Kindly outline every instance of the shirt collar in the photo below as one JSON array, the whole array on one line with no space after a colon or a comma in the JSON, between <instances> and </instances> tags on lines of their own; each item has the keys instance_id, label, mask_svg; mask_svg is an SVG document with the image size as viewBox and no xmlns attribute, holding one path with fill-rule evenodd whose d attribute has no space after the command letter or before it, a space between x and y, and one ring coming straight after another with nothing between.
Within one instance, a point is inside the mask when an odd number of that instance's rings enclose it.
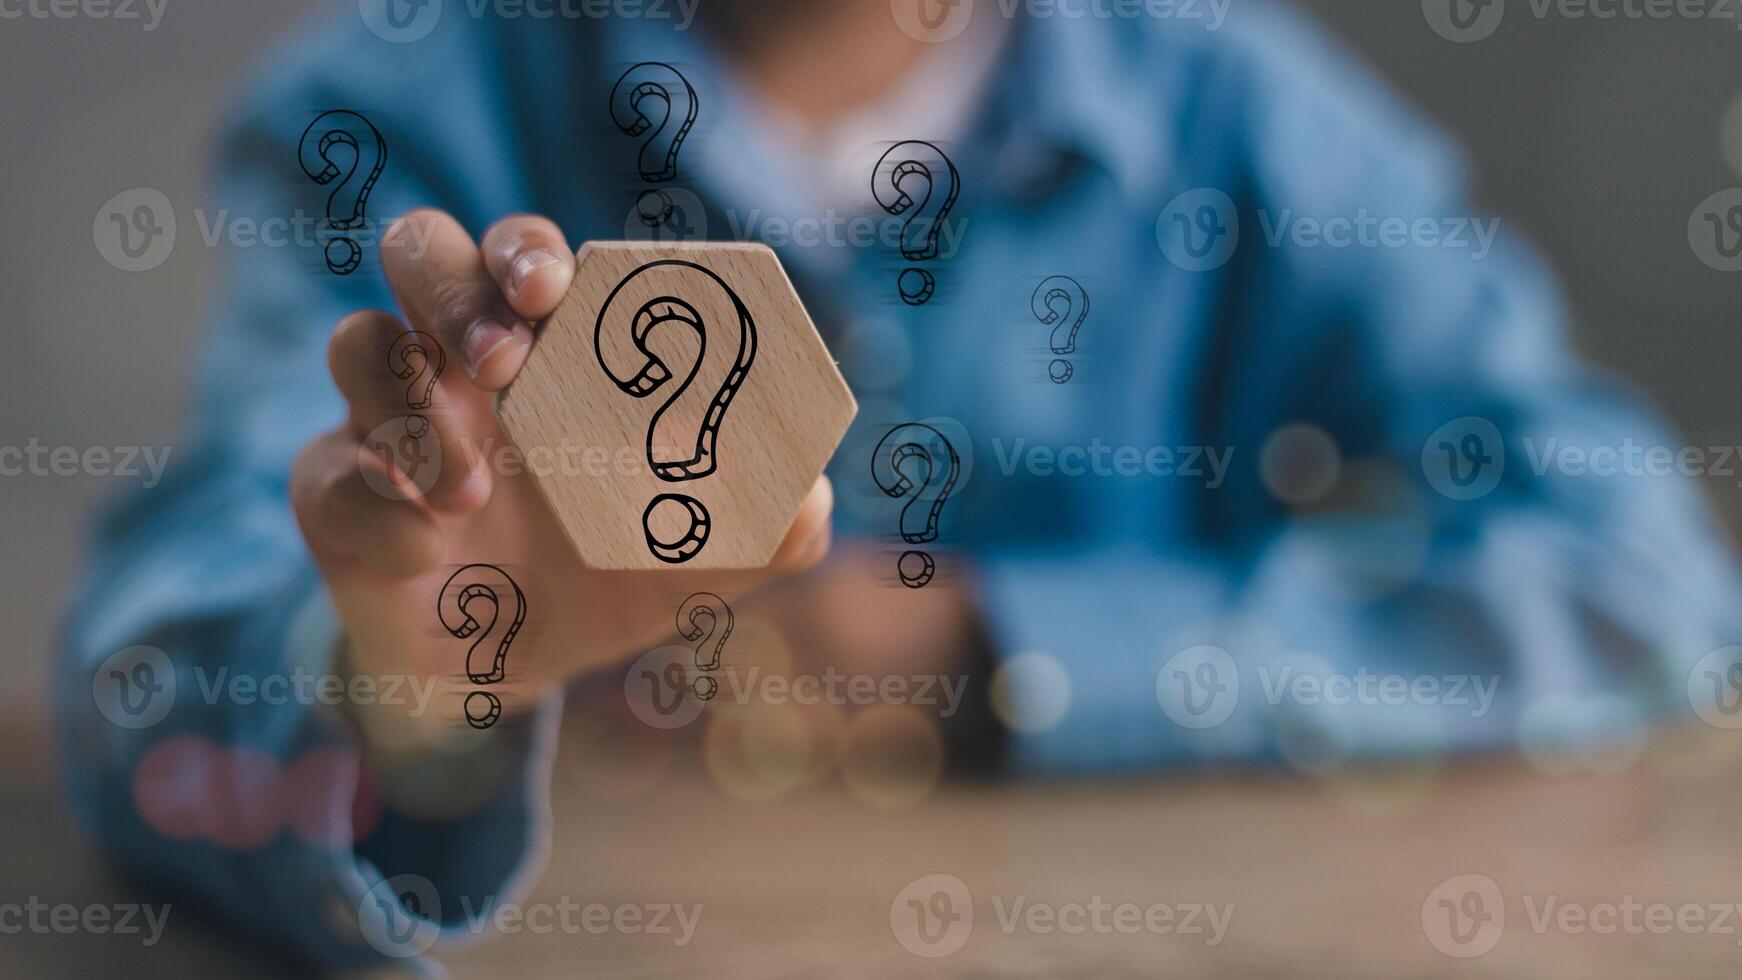
<instances>
[{"instance_id":1,"label":"shirt collar","mask_svg":"<svg viewBox=\"0 0 1742 980\"><path fill-rule=\"evenodd\" d=\"M964 149L978 158L977 170L1008 192L1068 155L1077 154L1107 169L1128 202L1142 201L1155 194L1175 165L1170 99L1185 86L1157 82L1153 60L1167 51L1148 31L1094 18L1019 19L988 89L988 97ZM717 184L739 188L755 183L769 190L762 205L786 214L799 214L804 202L777 180L784 167L755 136L758 113L696 31L678 32L649 21L615 20L604 48L610 80L636 61L662 61L681 70L705 99L678 182Z\"/></svg>"},{"instance_id":2,"label":"shirt collar","mask_svg":"<svg viewBox=\"0 0 1742 980\"><path fill-rule=\"evenodd\" d=\"M1155 85L1153 66L1145 63L1160 56L1163 47L1150 41L1146 31L1094 18L1025 19L1017 27L1017 38L1003 72L997 129L1004 142L990 158L999 170L1019 168L1022 155L1075 153L1107 169L1127 201L1137 201L1153 195L1174 166L1167 90L1182 87Z\"/></svg>"}]
</instances>

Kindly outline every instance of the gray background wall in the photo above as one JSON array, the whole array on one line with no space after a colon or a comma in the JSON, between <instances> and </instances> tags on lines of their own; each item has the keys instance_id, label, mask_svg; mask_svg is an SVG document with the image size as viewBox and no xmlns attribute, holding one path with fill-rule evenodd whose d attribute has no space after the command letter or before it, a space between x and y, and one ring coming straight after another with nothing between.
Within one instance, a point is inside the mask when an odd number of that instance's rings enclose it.
<instances>
[{"instance_id":1,"label":"gray background wall","mask_svg":"<svg viewBox=\"0 0 1742 980\"><path fill-rule=\"evenodd\" d=\"M1742 22L1732 19L1654 21L1537 19L1517 0L1494 37L1473 45L1453 45L1431 32L1416 0L1304 0L1321 17L1422 109L1449 126L1470 148L1480 203L1536 238L1561 273L1577 315L1577 342L1590 356L1631 376L1671 413L1693 445L1742 443L1742 403L1733 384L1742 275L1712 271L1694 256L1685 231L1694 206L1715 191L1742 183L1742 125L1725 141L1723 118L1742 89ZM0 242L0 372L0 445L165 445L187 400L184 387L214 262L210 250L184 246L150 275L125 275L104 262L93 246L91 220L110 195L139 185L160 188L181 210L199 201L216 114L256 56L317 5L314 0L168 0L165 18L152 34L124 22L0 20L0 213L8 220ZM39 705L56 612L77 561L81 532L93 502L137 480L0 477L0 621L10 626L0 644L0 706ZM1733 527L1742 525L1742 492L1729 480L1706 484Z\"/></svg>"}]
</instances>

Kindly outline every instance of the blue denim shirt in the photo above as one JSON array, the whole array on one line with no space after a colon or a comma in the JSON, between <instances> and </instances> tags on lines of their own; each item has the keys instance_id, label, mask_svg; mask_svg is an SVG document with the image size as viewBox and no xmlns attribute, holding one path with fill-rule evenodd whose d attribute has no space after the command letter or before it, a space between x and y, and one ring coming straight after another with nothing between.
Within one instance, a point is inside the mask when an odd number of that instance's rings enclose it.
<instances>
[{"instance_id":1,"label":"blue denim shirt","mask_svg":"<svg viewBox=\"0 0 1742 980\"><path fill-rule=\"evenodd\" d=\"M1444 140L1286 10L1243 4L1223 23L1057 19L1017 24L972 128L944 145L959 173L960 248L932 262L939 295L919 308L895 298L902 261L890 247L775 244L863 406L835 467L842 533L889 537L898 507L870 485L866 452L891 424L938 419L971 467L942 511L939 573L974 583L997 656L1018 772L1115 771L1244 760L1325 772L1355 759L1522 745L1528 750L1612 736L1686 703L1691 667L1736 637L1734 571L1690 481L1663 475L1600 475L1544 456L1668 440L1625 392L1577 364L1564 347L1562 305L1514 226L1493 227L1460 195L1461 167ZM450 934L459 931L455 896L511 895L540 860L555 705L535 724L501 733L490 767L501 784L476 812L439 822L386 810L370 827L352 827L356 757L346 728L309 706L177 702L155 726L123 728L93 709L92 678L115 652L143 643L162 650L184 691L196 664L261 675L330 669L336 622L287 505L287 476L299 447L344 418L323 354L330 330L350 310L392 306L372 249L356 275L333 276L316 247L228 249L188 433L164 484L128 499L107 518L67 627L59 679L66 770L78 814L124 867L308 959L356 965L423 948L421 924L371 906L370 889L403 874L435 884ZM397 44L369 30L351 4L280 51L230 121L210 212L260 219L323 211L326 192L298 170L298 138L313 117L335 107L365 112L391 148L369 212L382 222L424 204L449 210L476 234L512 211L550 215L574 242L622 238L635 219L637 143L612 127L607 93L627 64L651 58L683 66L702 103L676 182L703 202L711 238L805 216L747 101L698 38L661 24L479 19L452 2L427 38ZM274 828L247 764L196 766L194 744L299 768L318 826ZM1035 307L1041 282L1067 275L1092 299L1073 355L1055 356ZM267 828L247 840L194 823L167 834L162 786ZM1435 684L1403 699L1354 694L1363 677ZM1071 360L1071 381L1048 380L1051 360Z\"/></svg>"}]
</instances>

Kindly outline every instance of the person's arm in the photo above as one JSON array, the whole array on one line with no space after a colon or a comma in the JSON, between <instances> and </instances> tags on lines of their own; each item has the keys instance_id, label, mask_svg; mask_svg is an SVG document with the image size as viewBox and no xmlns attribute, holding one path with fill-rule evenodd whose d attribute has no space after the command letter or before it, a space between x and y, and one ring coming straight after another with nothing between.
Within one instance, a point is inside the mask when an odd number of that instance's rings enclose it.
<instances>
[{"instance_id":1,"label":"person's arm","mask_svg":"<svg viewBox=\"0 0 1742 980\"><path fill-rule=\"evenodd\" d=\"M436 884L452 917L460 897L508 892L540 848L545 773L560 697L549 697L544 719L508 722L445 756L422 755L423 774L468 790L412 807L382 800L351 723L317 684L340 677L341 624L287 502L293 458L320 432L344 422L345 406L328 375L327 337L353 310L393 305L374 257L349 277L328 272L319 246L226 248L218 310L201 365L194 424L175 444L165 482L128 500L104 521L88 575L68 618L59 674L64 763L76 812L126 870L206 907L262 939L330 964L366 962L381 957L358 930L366 892L386 876L415 873ZM207 219L234 223L292 218L327 193L297 181L298 137L307 121L286 98L265 98L252 105L229 141ZM427 193L402 146L371 204L374 232ZM149 694L126 687L135 680L159 684L157 698L174 706L147 728L123 727L99 709L92 691L114 685L136 706ZM175 678L99 670L113 654L141 644L160 649ZM196 224L183 212L183 248L198 240ZM399 695L415 707L423 693L403 681Z\"/></svg>"},{"instance_id":2,"label":"person's arm","mask_svg":"<svg viewBox=\"0 0 1742 980\"><path fill-rule=\"evenodd\" d=\"M533 329L566 294L575 260L560 228L543 217L494 213L475 159L505 144L498 120L470 109L393 119L392 167L371 196L372 229L392 225L351 276L328 272L320 246L230 249L217 323L205 355L193 430L161 485L132 499L103 524L92 569L71 612L57 674L65 769L76 813L122 868L266 941L323 964L353 965L415 955L440 938L471 939L483 930L466 912L514 900L542 859L549 761L564 684L670 632L673 600L695 575L597 573L584 568L524 469L488 465L509 442L494 419L493 400L526 361ZM275 89L252 105L228 147L213 220L280 221L326 199L298 170L298 136L339 91L330 84ZM517 587L523 620L497 686L499 716L469 698L468 640L454 631L477 584L495 593L502 623ZM734 593L819 560L828 547L829 484L819 479L768 570L707 576L706 587ZM412 450L380 431L403 432L409 386L391 355L409 332L446 367L420 410L430 428ZM465 198L480 228L423 205ZM464 59L423 49L417 65L448 72ZM433 457L432 481L413 474L413 457Z\"/></svg>"},{"instance_id":3,"label":"person's arm","mask_svg":"<svg viewBox=\"0 0 1742 980\"><path fill-rule=\"evenodd\" d=\"M1227 267L1194 275L1226 277L1226 301L1202 376L1216 381L1192 428L1209 445L1236 450L1226 483L1195 501L1199 537L1158 553L1146 543L1086 545L1074 555L986 555L980 597L999 654L1046 653L1064 670L1010 670L1011 697L1034 728L1014 733L1013 763L1029 771L1129 768L1208 761L1279 760L1316 771L1353 758L1627 738L1645 718L1688 708L1688 673L1701 656L1738 640L1736 570L1693 482L1682 476L1539 472L1544 455L1567 447L1676 445L1634 398L1577 363L1562 341L1563 312L1546 274L1507 223L1489 253L1468 224L1462 245L1272 246L1265 227L1292 218L1485 219L1459 194L1460 168L1435 133L1372 94L1379 84L1298 43L1302 24L1267 20L1273 35L1224 38L1197 104L1209 107L1191 132L1237 132L1225 171L1194 143L1170 185L1222 189L1237 202L1243 240ZM1324 498L1285 471L1267 487L1259 468L1267 439L1291 422L1314 426L1336 445L1336 482ZM1301 674L1360 678L1360 674L1460 678L1461 690L1357 697L1345 707L1291 694Z\"/></svg>"}]
</instances>

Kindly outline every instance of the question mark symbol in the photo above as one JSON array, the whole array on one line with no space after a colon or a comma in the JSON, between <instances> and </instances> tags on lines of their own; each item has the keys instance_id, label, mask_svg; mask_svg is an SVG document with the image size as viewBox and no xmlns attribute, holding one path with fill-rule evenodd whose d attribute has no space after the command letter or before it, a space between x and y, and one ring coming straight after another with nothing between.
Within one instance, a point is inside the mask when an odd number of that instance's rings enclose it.
<instances>
[{"instance_id":1,"label":"question mark symbol","mask_svg":"<svg viewBox=\"0 0 1742 980\"><path fill-rule=\"evenodd\" d=\"M871 467L873 481L885 495L896 500L913 497L902 509L899 521L900 536L908 544L921 544L937 540L942 509L955 487L960 471L961 461L953 445L936 428L920 423L908 423L892 428L879 443L872 456ZM912 589L924 588L934 578L936 567L931 554L909 549L898 558L897 571L903 584ZM917 482L906 474L909 463L922 466L922 476ZM913 520L914 514L923 517L922 521Z\"/></svg>"},{"instance_id":2,"label":"question mark symbol","mask_svg":"<svg viewBox=\"0 0 1742 980\"><path fill-rule=\"evenodd\" d=\"M909 262L937 259L939 236L948 214L955 204L959 189L959 174L950 158L930 142L911 140L895 144L881 156L873 172L871 186L873 196L884 211L893 216L909 215L902 228L900 252ZM933 273L925 269L912 267L902 271L898 279L898 290L904 302L916 306L928 303L937 290Z\"/></svg>"},{"instance_id":3,"label":"question mark symbol","mask_svg":"<svg viewBox=\"0 0 1742 980\"><path fill-rule=\"evenodd\" d=\"M396 337L389 350L389 367L396 376L411 383L407 390L406 397L408 408L415 410L426 410L432 405L434 389L445 366L445 352L438 342L428 334L416 331L409 331ZM415 441L421 439L429 430L429 420L420 414L408 417L406 425L408 435Z\"/></svg>"},{"instance_id":4,"label":"question mark symbol","mask_svg":"<svg viewBox=\"0 0 1742 980\"><path fill-rule=\"evenodd\" d=\"M613 121L625 135L632 137L650 134L640 150L639 167L642 179L650 183L671 180L677 176L677 156L696 119L699 107L696 92L684 76L670 65L659 62L644 62L632 66L619 78L612 92L610 106ZM657 122L649 110L649 100L657 100L659 107ZM667 132L673 120L682 118L675 132Z\"/></svg>"},{"instance_id":5,"label":"question mark symbol","mask_svg":"<svg viewBox=\"0 0 1742 980\"><path fill-rule=\"evenodd\" d=\"M675 375L648 346L649 335L658 327L673 325L689 328L698 340L698 351L689 371L648 422L646 455L651 472L662 481L677 483L699 480L714 473L717 465L716 442L726 413L753 364L757 345L755 321L736 293L712 271L691 261L661 260L643 265L621 280L603 304L595 325L594 345L600 365L619 389L635 398L645 398L664 387ZM649 552L662 561L676 565L691 560L705 547L711 528L711 517L702 502L685 494L669 493L656 496L642 515ZM664 503L682 512L688 527L675 542L655 533L655 513ZM729 365L716 356L711 364L707 355L710 323L717 335L736 323L736 353ZM695 433L692 440L662 442L657 435L669 413L668 427ZM692 397L685 397L706 366L707 371ZM678 446L691 445L686 457ZM607 330L614 343L606 345Z\"/></svg>"},{"instance_id":6,"label":"question mark symbol","mask_svg":"<svg viewBox=\"0 0 1742 980\"><path fill-rule=\"evenodd\" d=\"M1078 333L1089 312L1089 300L1086 292L1076 280L1065 276L1053 276L1043 281L1032 295L1031 304L1034 315L1042 324L1055 325L1049 339L1051 352L1061 355L1075 353ZM1071 362L1056 357L1049 367L1049 376L1054 383L1061 384L1068 382L1075 373ZM1068 327L1068 332L1061 342L1060 331Z\"/></svg>"},{"instance_id":7,"label":"question mark symbol","mask_svg":"<svg viewBox=\"0 0 1742 980\"><path fill-rule=\"evenodd\" d=\"M526 611L525 596L518 584L499 567L487 564L473 564L462 567L449 578L438 598L438 617L451 635L462 640L477 635L467 654L466 669L469 680L480 685L499 683L506 677L505 662L510 648L523 624ZM501 700L494 694L486 691L474 691L467 696L463 706L467 721L475 729L489 729L497 723L502 712ZM487 669L475 663L475 659L503 617L503 597L512 593L512 619L497 644ZM488 605L488 621L482 620L476 612L482 603Z\"/></svg>"},{"instance_id":8,"label":"question mark symbol","mask_svg":"<svg viewBox=\"0 0 1742 980\"><path fill-rule=\"evenodd\" d=\"M329 270L338 275L348 275L360 265L363 253L358 241L343 233L364 227L368 199L385 167L387 152L385 142L373 124L360 114L349 110L332 110L322 114L305 130L298 147L299 162L307 176L321 187L337 182L327 200L325 214L326 237L325 258ZM359 183L352 180L368 162L367 174ZM347 151L334 155L341 146Z\"/></svg>"},{"instance_id":9,"label":"question mark symbol","mask_svg":"<svg viewBox=\"0 0 1742 980\"><path fill-rule=\"evenodd\" d=\"M445 365L445 352L438 342L428 334L416 331L406 331L395 337L388 352L388 368L394 375L410 383L405 396L408 407L415 412L428 409L433 403L433 393ZM439 449L427 453L421 441L431 430L431 422L424 414L413 414L402 418L403 434L398 435L396 447L388 430L391 420L371 433L370 444L403 475L411 490L391 486L388 496L395 496L395 491L410 494L413 488L420 495L434 485L435 475L420 478L427 463L439 471L441 463Z\"/></svg>"},{"instance_id":10,"label":"question mark symbol","mask_svg":"<svg viewBox=\"0 0 1742 980\"><path fill-rule=\"evenodd\" d=\"M698 643L695 654L695 664L699 671L708 672L719 670L723 649L736 623L731 609L719 596L709 593L698 593L686 598L676 615L678 631L685 640ZM694 691L699 700L711 700L717 693L718 685L714 677L704 676L695 680ZM703 648L718 630L718 636L710 657L704 657Z\"/></svg>"}]
</instances>

